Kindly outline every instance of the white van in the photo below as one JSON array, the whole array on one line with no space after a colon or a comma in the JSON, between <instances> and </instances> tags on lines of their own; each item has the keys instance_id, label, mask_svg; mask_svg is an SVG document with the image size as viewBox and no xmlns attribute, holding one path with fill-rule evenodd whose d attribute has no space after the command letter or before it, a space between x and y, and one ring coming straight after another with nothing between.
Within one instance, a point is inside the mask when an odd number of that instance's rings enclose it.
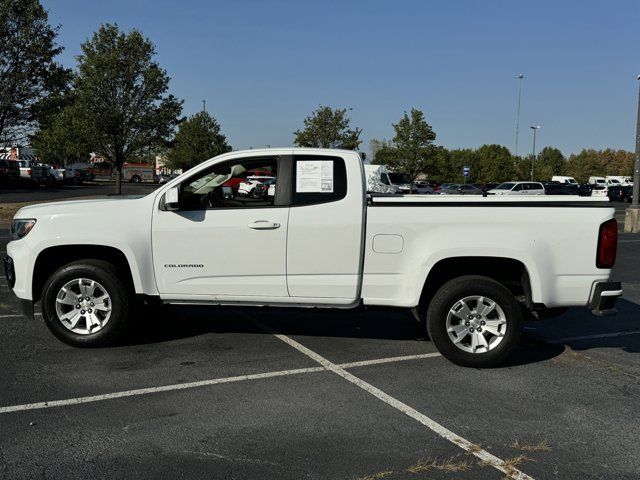
<instances>
[{"instance_id":1,"label":"white van","mask_svg":"<svg viewBox=\"0 0 640 480\"><path fill-rule=\"evenodd\" d=\"M399 188L391 182L388 170L385 165L381 165L365 164L364 166L367 190L367 192L376 193L390 193L395 194L400 193Z\"/></svg>"},{"instance_id":2,"label":"white van","mask_svg":"<svg viewBox=\"0 0 640 480\"><path fill-rule=\"evenodd\" d=\"M553 176L551 180L553 182L557 182L565 184L575 184L579 183L574 179L576 178L569 176Z\"/></svg>"},{"instance_id":3,"label":"white van","mask_svg":"<svg viewBox=\"0 0 640 480\"><path fill-rule=\"evenodd\" d=\"M606 176L606 184L610 186L633 186L633 182L630 176Z\"/></svg>"},{"instance_id":4,"label":"white van","mask_svg":"<svg viewBox=\"0 0 640 480\"><path fill-rule=\"evenodd\" d=\"M605 177L597 176L591 176L590 178L589 176L588 184L593 185L599 185L606 186L607 184Z\"/></svg>"}]
</instances>

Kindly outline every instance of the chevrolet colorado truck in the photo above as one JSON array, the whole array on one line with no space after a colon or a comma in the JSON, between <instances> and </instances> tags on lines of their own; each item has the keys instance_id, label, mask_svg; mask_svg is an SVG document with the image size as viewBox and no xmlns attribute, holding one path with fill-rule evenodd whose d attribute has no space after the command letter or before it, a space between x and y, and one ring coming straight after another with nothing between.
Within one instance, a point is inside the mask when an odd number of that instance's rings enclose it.
<instances>
[{"instance_id":1,"label":"chevrolet colorado truck","mask_svg":"<svg viewBox=\"0 0 640 480\"><path fill-rule=\"evenodd\" d=\"M534 316L548 315L567 307L588 307L598 314L613 313L616 300L622 293L620 283L608 280L616 257L617 231L614 210L606 200L578 197L505 197L435 196L367 194L363 162L357 151L289 148L232 152L210 159L145 196L48 203L21 208L13 219L5 264L7 283L21 301L24 311L33 317L33 303L40 300L43 320L54 335L72 346L101 346L120 338L134 319L131 311L143 300L148 303L204 305L236 305L352 308L360 306L386 306L412 309L441 353L460 366L486 367L501 363L520 342L524 321ZM255 198L236 194L229 181L258 172L268 172L276 181L271 194Z\"/></svg>"}]
</instances>

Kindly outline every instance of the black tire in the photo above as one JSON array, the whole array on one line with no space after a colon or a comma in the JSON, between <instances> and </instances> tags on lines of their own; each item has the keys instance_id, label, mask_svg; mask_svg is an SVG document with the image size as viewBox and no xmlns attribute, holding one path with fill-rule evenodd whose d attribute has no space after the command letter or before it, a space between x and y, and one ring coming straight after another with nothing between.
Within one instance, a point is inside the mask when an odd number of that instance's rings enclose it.
<instances>
[{"instance_id":1,"label":"black tire","mask_svg":"<svg viewBox=\"0 0 640 480\"><path fill-rule=\"evenodd\" d=\"M99 347L112 344L122 337L127 328L129 315L133 307L133 295L127 286L118 276L117 271L113 265L105 261L94 259L86 259L73 262L59 269L53 273L44 285L41 298L42 313L45 323L51 332L60 340L69 345L77 347ZM59 319L56 310L56 298L62 286L76 278L84 278L96 281L105 288L111 299L111 314L105 325L98 332L86 334L78 334L65 327Z\"/></svg>"},{"instance_id":2,"label":"black tire","mask_svg":"<svg viewBox=\"0 0 640 480\"><path fill-rule=\"evenodd\" d=\"M519 344L522 336L523 326L523 317L521 305L506 287L498 282L487 277L470 275L456 278L446 283L436 292L428 306L426 320L428 334L442 355L452 362L460 366L480 368L494 367L505 361L508 357ZM447 316L451 308L460 300L466 297L476 295L487 297L497 303L504 313L506 320L506 333L500 342L494 348L482 353L472 353L464 351L454 344L447 333L446 322Z\"/></svg>"},{"instance_id":3,"label":"black tire","mask_svg":"<svg viewBox=\"0 0 640 480\"><path fill-rule=\"evenodd\" d=\"M141 183L141 177L137 175L133 175L130 180L130 183Z\"/></svg>"}]
</instances>

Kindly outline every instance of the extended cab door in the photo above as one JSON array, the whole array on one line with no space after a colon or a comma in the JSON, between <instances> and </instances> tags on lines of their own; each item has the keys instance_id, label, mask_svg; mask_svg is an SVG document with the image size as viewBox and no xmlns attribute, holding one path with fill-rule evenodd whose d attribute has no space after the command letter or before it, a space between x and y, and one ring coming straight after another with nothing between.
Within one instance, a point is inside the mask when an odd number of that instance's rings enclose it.
<instances>
[{"instance_id":1,"label":"extended cab door","mask_svg":"<svg viewBox=\"0 0 640 480\"><path fill-rule=\"evenodd\" d=\"M315 299L315 303L346 304L356 301L359 295L363 246L365 197L362 165L357 153L345 152L344 156L335 156L306 154L293 156L291 188L291 198L287 242L287 282L289 294L304 303L304 298Z\"/></svg>"},{"instance_id":2,"label":"extended cab door","mask_svg":"<svg viewBox=\"0 0 640 480\"><path fill-rule=\"evenodd\" d=\"M286 237L288 217L288 192L282 194L278 183L280 165L283 157L267 156L254 158L242 157L216 164L185 179L180 186L179 211L164 211L161 205L154 213L152 239L154 267L158 289L163 298L212 300L257 301L265 297L275 300L288 297L286 281ZM238 190L242 180L256 172L268 179L276 181L276 189L257 187L245 196Z\"/></svg>"}]
</instances>

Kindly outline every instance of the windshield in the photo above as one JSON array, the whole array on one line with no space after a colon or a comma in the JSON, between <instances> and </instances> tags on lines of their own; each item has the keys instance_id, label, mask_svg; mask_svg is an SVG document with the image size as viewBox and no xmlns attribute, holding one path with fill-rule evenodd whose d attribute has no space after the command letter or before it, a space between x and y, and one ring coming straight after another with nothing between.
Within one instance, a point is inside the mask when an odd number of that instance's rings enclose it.
<instances>
[{"instance_id":1,"label":"windshield","mask_svg":"<svg viewBox=\"0 0 640 480\"><path fill-rule=\"evenodd\" d=\"M390 179L393 184L406 184L411 183L411 181L408 175L403 173L388 173L388 175Z\"/></svg>"},{"instance_id":2,"label":"windshield","mask_svg":"<svg viewBox=\"0 0 640 480\"><path fill-rule=\"evenodd\" d=\"M569 178L568 181L568 183L572 184L576 184L578 183L575 179L571 178Z\"/></svg>"},{"instance_id":3,"label":"windshield","mask_svg":"<svg viewBox=\"0 0 640 480\"><path fill-rule=\"evenodd\" d=\"M501 184L494 188L497 190L511 190L515 185L515 184L510 182L506 182Z\"/></svg>"}]
</instances>

